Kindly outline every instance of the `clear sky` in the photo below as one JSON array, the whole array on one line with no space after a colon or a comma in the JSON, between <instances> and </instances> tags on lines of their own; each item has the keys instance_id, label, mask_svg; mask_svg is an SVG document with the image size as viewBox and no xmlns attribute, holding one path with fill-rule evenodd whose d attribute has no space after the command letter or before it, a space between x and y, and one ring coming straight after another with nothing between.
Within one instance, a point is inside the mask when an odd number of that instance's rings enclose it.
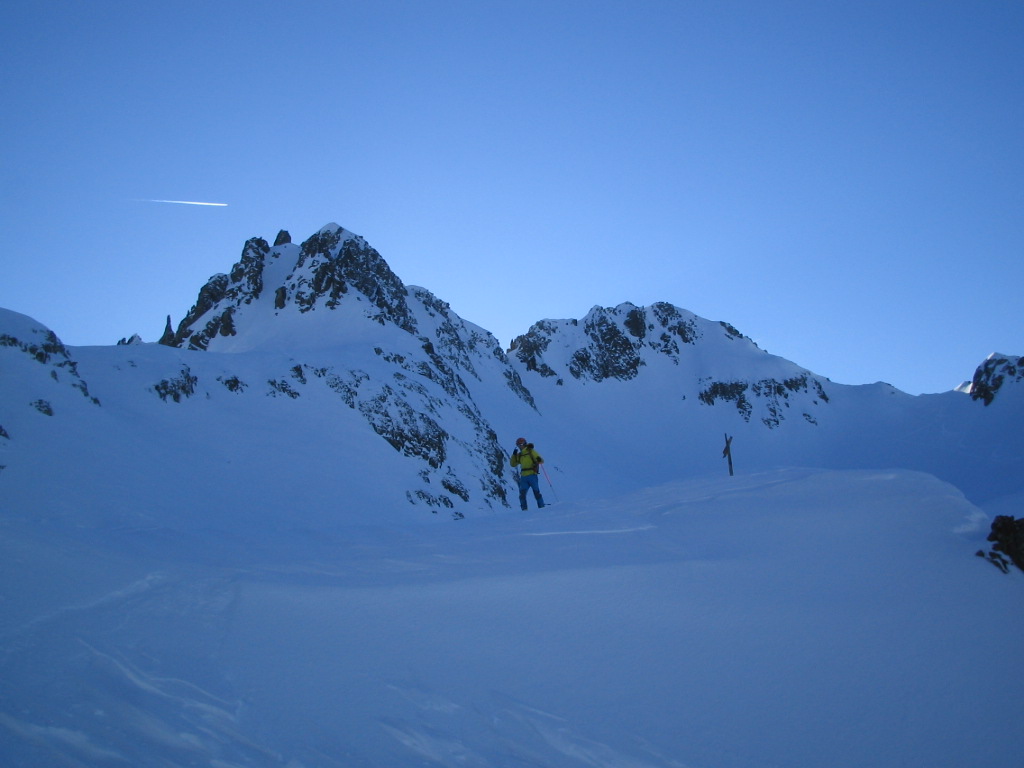
<instances>
[{"instance_id":1,"label":"clear sky","mask_svg":"<svg viewBox=\"0 0 1024 768\"><path fill-rule=\"evenodd\" d=\"M110 344L137 331L149 342L159 337L168 313L177 324L211 274L230 271L246 239L287 229L298 242L333 221L367 238L405 282L426 287L506 343L539 319L581 317L593 306L667 301L708 318L730 322L767 349L842 384L886 381L913 394L948 390L968 378L990 351L1024 355L1024 4L1018 0L609 1L557 0L194 2L8 0L0 11L0 213L4 240L0 265L0 306L31 315L72 345ZM216 201L227 206L194 206L148 200Z\"/></svg>"}]
</instances>

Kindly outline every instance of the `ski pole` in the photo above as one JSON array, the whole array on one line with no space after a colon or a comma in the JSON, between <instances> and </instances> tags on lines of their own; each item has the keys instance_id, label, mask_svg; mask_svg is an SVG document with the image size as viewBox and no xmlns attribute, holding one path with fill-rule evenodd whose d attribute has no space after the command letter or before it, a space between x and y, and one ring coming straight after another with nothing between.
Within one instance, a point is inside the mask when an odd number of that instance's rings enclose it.
<instances>
[{"instance_id":1,"label":"ski pole","mask_svg":"<svg viewBox=\"0 0 1024 768\"><path fill-rule=\"evenodd\" d=\"M560 502L557 492L554 487L546 470L544 463L540 463L540 467L547 481L556 500Z\"/></svg>"}]
</instances>

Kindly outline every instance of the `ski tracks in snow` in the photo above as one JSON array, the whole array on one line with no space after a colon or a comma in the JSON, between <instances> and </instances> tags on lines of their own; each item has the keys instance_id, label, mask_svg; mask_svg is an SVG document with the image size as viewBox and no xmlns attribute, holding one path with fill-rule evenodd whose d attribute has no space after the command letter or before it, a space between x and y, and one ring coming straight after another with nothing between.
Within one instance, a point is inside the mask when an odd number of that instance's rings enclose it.
<instances>
[{"instance_id":1,"label":"ski tracks in snow","mask_svg":"<svg viewBox=\"0 0 1024 768\"><path fill-rule=\"evenodd\" d=\"M547 536L597 535L621 534L637 532L655 529L657 526L649 525L636 527L616 529L576 530L554 531L526 533L521 535L538 537Z\"/></svg>"},{"instance_id":2,"label":"ski tracks in snow","mask_svg":"<svg viewBox=\"0 0 1024 768\"><path fill-rule=\"evenodd\" d=\"M493 705L485 709L471 709L437 694L389 683L388 687L417 708L410 718L389 718L378 721L383 731L416 756L446 768L485 768L499 764L508 768L535 766L591 766L595 768L690 768L685 764L669 758L642 739L634 738L635 754L603 742L581 731L568 719L532 706L501 693L492 692Z\"/></svg>"}]
</instances>

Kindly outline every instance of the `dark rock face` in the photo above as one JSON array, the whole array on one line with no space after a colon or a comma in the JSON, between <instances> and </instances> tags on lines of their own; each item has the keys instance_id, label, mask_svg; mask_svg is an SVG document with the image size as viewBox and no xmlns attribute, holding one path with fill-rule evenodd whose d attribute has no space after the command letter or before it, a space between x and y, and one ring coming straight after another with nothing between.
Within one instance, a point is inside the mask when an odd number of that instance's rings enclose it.
<instances>
[{"instance_id":1,"label":"dark rock face","mask_svg":"<svg viewBox=\"0 0 1024 768\"><path fill-rule=\"evenodd\" d=\"M748 391L753 399L760 400L764 407L765 413L760 420L770 429L780 426L785 417L785 409L790 407L790 396L797 394L809 394L814 398L813 403L829 403L829 398L820 381L808 375L799 375L780 381L773 378L762 379L754 382L740 381L708 381L698 395L699 400L706 405L713 405L718 401L733 402L745 421L750 421L755 407L747 396ZM814 417L804 411L803 417L810 422L815 423Z\"/></svg>"},{"instance_id":2,"label":"dark rock face","mask_svg":"<svg viewBox=\"0 0 1024 768\"><path fill-rule=\"evenodd\" d=\"M167 346L174 346L175 331L172 325L171 317L169 314L166 319L165 329L162 335L158 341L159 344Z\"/></svg>"},{"instance_id":3,"label":"dark rock face","mask_svg":"<svg viewBox=\"0 0 1024 768\"><path fill-rule=\"evenodd\" d=\"M627 303L614 308L595 308L581 321L544 321L534 324L527 334L514 339L510 351L527 372L535 372L544 378L556 377L556 384L563 384L563 372L580 381L631 380L641 375L643 368L664 357L679 367L686 358L697 361L736 354L727 349L737 344L749 346L751 355L768 356L729 323L712 323L667 303L659 302L645 308ZM731 402L745 422L757 418L768 428L779 427L792 411L809 423L818 424L814 409L830 401L822 382L807 372L789 364L794 373L790 376L752 376L742 379L708 376L698 380L697 401L707 406Z\"/></svg>"},{"instance_id":4,"label":"dark rock face","mask_svg":"<svg viewBox=\"0 0 1024 768\"><path fill-rule=\"evenodd\" d=\"M232 317L237 306L250 303L259 298L263 290L263 271L271 247L261 238L252 238L245 244L240 260L234 266L229 275L221 274L214 275L200 291L196 303L179 324L177 331L169 336L166 330L159 343L177 347L187 346L192 349L205 350L216 335L229 336L235 333ZM203 320L207 321L198 330L193 327Z\"/></svg>"},{"instance_id":5,"label":"dark rock face","mask_svg":"<svg viewBox=\"0 0 1024 768\"><path fill-rule=\"evenodd\" d=\"M312 311L320 307L331 309L338 307L344 296L353 291L367 298L378 311L374 319L382 324L390 322L411 333L415 332L415 323L407 303L407 290L380 255L361 238L335 226L325 228L302 243L295 264L280 285L265 286L265 273L268 266L282 258L296 258L283 255L283 248L292 244L287 232L280 232L272 249L263 238L251 238L245 245L241 257L229 274L214 275L201 290L195 304L170 337L166 333L160 342L169 346L206 350L217 335L229 336L236 335L235 316L238 309L259 300L266 288L273 291L275 309L282 310L293 304L302 312Z\"/></svg>"},{"instance_id":6,"label":"dark rock face","mask_svg":"<svg viewBox=\"0 0 1024 768\"><path fill-rule=\"evenodd\" d=\"M686 317L677 307L667 303L660 302L651 306L650 310L656 321L649 326L653 332L659 325L657 347L659 351L677 360L682 350L681 345L694 345L701 336L694 317ZM737 332L737 337L743 337Z\"/></svg>"},{"instance_id":7,"label":"dark rock face","mask_svg":"<svg viewBox=\"0 0 1024 768\"><path fill-rule=\"evenodd\" d=\"M544 359L553 338L573 327L580 329L586 338L585 343L572 351L567 362L567 371L573 378L598 382L608 379L629 380L636 377L645 364L643 351L648 350L667 356L677 363L684 347L695 344L702 335L694 317L667 303L657 303L646 308L625 304L612 308L595 307L581 322L558 323L551 321L542 321L534 324L526 334L513 340L510 351L529 371L535 371L545 377L558 377L554 362Z\"/></svg>"},{"instance_id":8,"label":"dark rock face","mask_svg":"<svg viewBox=\"0 0 1024 768\"><path fill-rule=\"evenodd\" d=\"M180 348L188 338L189 348L205 350L210 340L221 327L221 316L211 318L199 332L193 332L192 325L209 312L226 294L228 275L219 274L210 278L206 285L201 289L196 303L181 322L177 330L170 338L162 337L159 343Z\"/></svg>"},{"instance_id":9,"label":"dark rock face","mask_svg":"<svg viewBox=\"0 0 1024 768\"><path fill-rule=\"evenodd\" d=\"M586 378L599 382L605 379L628 380L634 378L644 363L637 350L642 343L643 337L638 338L625 327L631 320L635 322L637 310L632 310L621 324L606 312L592 312L585 321L583 329L593 343L576 351L570 360L569 371L577 379ZM638 326L634 323L633 330L644 331L645 325L641 318Z\"/></svg>"},{"instance_id":10,"label":"dark rock face","mask_svg":"<svg viewBox=\"0 0 1024 768\"><path fill-rule=\"evenodd\" d=\"M539 321L532 326L527 333L514 339L510 346L510 350L525 366L527 371L535 371L544 377L554 377L558 374L543 360L543 356L557 330L554 324L548 321Z\"/></svg>"},{"instance_id":11,"label":"dark rock face","mask_svg":"<svg viewBox=\"0 0 1024 768\"><path fill-rule=\"evenodd\" d=\"M1000 516L995 517L991 527L991 532L988 537L988 541L993 542L992 550L987 557L1005 572L1008 572L1006 560L995 553L1000 553L1007 556L1012 563L1024 572L1024 519L1016 519L1010 516ZM985 553L979 552L980 557Z\"/></svg>"},{"instance_id":12,"label":"dark rock face","mask_svg":"<svg viewBox=\"0 0 1024 768\"><path fill-rule=\"evenodd\" d=\"M986 406L991 404L1002 387L1007 384L1019 382L1024 380L1024 358L993 355L978 367L974 375L970 389L970 395L973 400L982 400Z\"/></svg>"},{"instance_id":13,"label":"dark rock face","mask_svg":"<svg viewBox=\"0 0 1024 768\"><path fill-rule=\"evenodd\" d=\"M194 393L198 380L187 365L182 367L178 375L161 381L152 388L166 402L169 398L178 404L185 398L191 397Z\"/></svg>"},{"instance_id":14,"label":"dark rock face","mask_svg":"<svg viewBox=\"0 0 1024 768\"><path fill-rule=\"evenodd\" d=\"M360 237L350 236L341 228L334 230L325 228L302 244L299 258L292 276L294 280L288 287L288 294L303 312L311 311L321 304L330 309L337 307L342 297L352 289L366 297L380 311L373 319L382 324L390 322L410 333L415 332L415 324L406 300L407 292L406 288L380 255Z\"/></svg>"},{"instance_id":15,"label":"dark rock face","mask_svg":"<svg viewBox=\"0 0 1024 768\"><path fill-rule=\"evenodd\" d=\"M48 416L53 416L54 412L50 403L43 399L38 399L30 404L41 413Z\"/></svg>"}]
</instances>

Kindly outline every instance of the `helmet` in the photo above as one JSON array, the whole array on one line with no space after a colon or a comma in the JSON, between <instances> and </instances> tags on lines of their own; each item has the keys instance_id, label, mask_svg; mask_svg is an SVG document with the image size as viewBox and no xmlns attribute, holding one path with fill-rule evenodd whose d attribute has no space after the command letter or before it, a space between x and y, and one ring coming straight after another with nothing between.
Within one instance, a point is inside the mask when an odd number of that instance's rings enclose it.
<instances>
[{"instance_id":1,"label":"helmet","mask_svg":"<svg viewBox=\"0 0 1024 768\"><path fill-rule=\"evenodd\" d=\"M527 441L524 437L519 437L516 441L516 445L518 446L525 445Z\"/></svg>"}]
</instances>

